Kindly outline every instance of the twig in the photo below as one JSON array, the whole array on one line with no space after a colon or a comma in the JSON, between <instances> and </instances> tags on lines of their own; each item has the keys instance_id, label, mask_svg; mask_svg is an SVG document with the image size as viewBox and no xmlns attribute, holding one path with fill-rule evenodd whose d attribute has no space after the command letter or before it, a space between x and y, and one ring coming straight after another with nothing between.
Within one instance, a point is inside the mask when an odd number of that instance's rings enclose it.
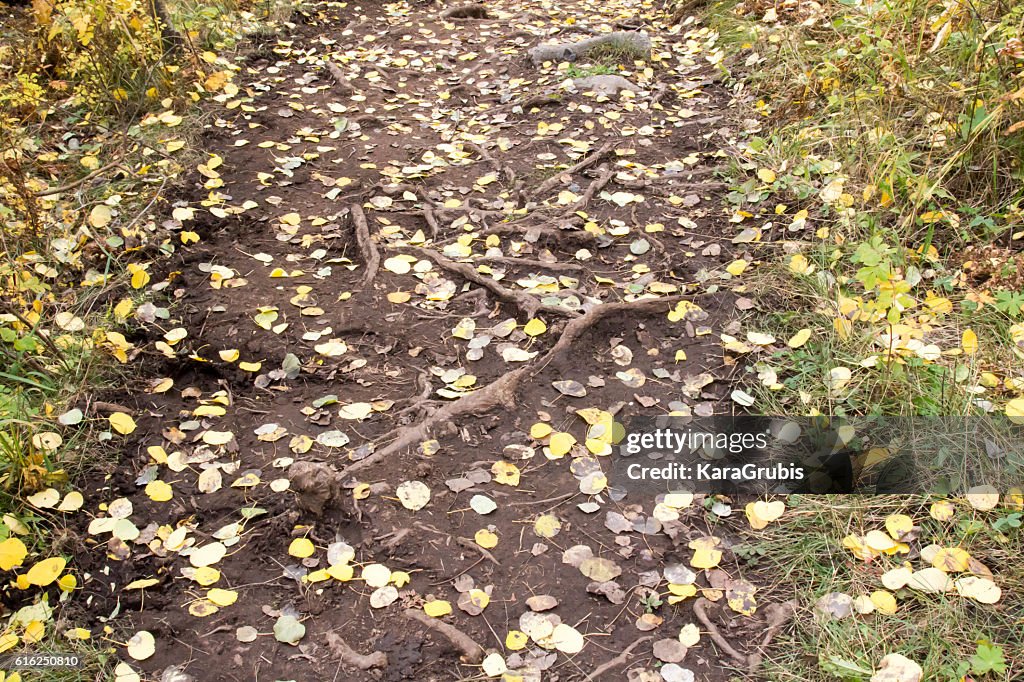
<instances>
[{"instance_id":1,"label":"twig","mask_svg":"<svg viewBox=\"0 0 1024 682\"><path fill-rule=\"evenodd\" d=\"M568 216L585 209L596 193L604 188L611 180L615 172L613 168L607 168L600 176L590 183L583 195L565 209L562 216Z\"/></svg>"},{"instance_id":2,"label":"twig","mask_svg":"<svg viewBox=\"0 0 1024 682\"><path fill-rule=\"evenodd\" d=\"M57 187L44 189L33 193L35 197L44 197L61 193L74 189L112 168L121 165L122 161L120 159L109 163L91 172L79 179Z\"/></svg>"},{"instance_id":3,"label":"twig","mask_svg":"<svg viewBox=\"0 0 1024 682\"><path fill-rule=\"evenodd\" d=\"M453 626L438 619L429 616L417 609L407 609L403 612L405 617L418 622L430 629L437 631L441 634L462 653L462 660L467 663L479 663L483 658L484 651L482 646L477 643L469 636Z\"/></svg>"},{"instance_id":4,"label":"twig","mask_svg":"<svg viewBox=\"0 0 1024 682\"><path fill-rule=\"evenodd\" d=\"M628 658L632 651L641 644L653 639L653 636L645 636L636 640L614 658L601 665L596 668L585 678L585 682L589 682L592 680L596 680L603 674L628 662Z\"/></svg>"},{"instance_id":5,"label":"twig","mask_svg":"<svg viewBox=\"0 0 1024 682\"><path fill-rule=\"evenodd\" d=\"M366 271L364 275L362 284L364 288L368 288L378 272L380 261L380 254L370 236L366 217L360 205L352 204L350 211L356 231L357 241L365 263Z\"/></svg>"},{"instance_id":6,"label":"twig","mask_svg":"<svg viewBox=\"0 0 1024 682\"><path fill-rule=\"evenodd\" d=\"M541 268L556 271L581 271L585 269L581 264L556 262L550 263L538 260L511 257L497 256L483 256L482 260L499 262L517 266Z\"/></svg>"}]
</instances>

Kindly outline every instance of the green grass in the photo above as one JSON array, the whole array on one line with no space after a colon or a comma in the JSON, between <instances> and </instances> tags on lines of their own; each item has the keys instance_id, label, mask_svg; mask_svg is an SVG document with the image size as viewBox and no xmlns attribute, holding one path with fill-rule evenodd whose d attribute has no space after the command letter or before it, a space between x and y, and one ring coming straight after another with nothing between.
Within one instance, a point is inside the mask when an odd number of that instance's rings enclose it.
<instances>
[{"instance_id":1,"label":"green grass","mask_svg":"<svg viewBox=\"0 0 1024 682\"><path fill-rule=\"evenodd\" d=\"M1024 586L1024 570L1015 559L1024 549L1024 534L1019 528L1001 532L992 527L1010 511L977 512L961 504L953 521L937 522L928 515L928 501L921 497L791 496L783 521L755 534L741 553L756 556L755 570L761 579L770 582L764 602L796 597L800 605L795 623L774 642L761 673L767 678L777 682L853 680L868 682L882 655L899 652L923 666L926 680L957 682L982 641L1002 646L1008 671L1021 669L1024 660L1024 607L1016 596ZM898 513L908 514L922 528L918 548L933 542L944 547L961 547L990 568L1002 590L1002 603L994 606L978 604L955 594L931 595L904 589L894 591L898 605L895 615L875 613L825 621L812 606L829 592L842 592L854 598L884 589L878 575L899 565L902 555L884 556L863 563L841 544L844 536L885 528L885 517ZM1009 673L975 676L978 681L1012 680ZM924 566L919 558L912 561L916 569Z\"/></svg>"}]
</instances>

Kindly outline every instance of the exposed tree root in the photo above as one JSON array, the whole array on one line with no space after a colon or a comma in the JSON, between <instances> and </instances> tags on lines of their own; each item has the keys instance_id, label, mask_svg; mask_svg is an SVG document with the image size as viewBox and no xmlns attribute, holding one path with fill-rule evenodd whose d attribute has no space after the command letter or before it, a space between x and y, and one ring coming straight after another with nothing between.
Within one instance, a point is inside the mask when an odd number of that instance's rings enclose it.
<instances>
[{"instance_id":1,"label":"exposed tree root","mask_svg":"<svg viewBox=\"0 0 1024 682\"><path fill-rule=\"evenodd\" d=\"M423 211L424 217L428 225L431 239L435 241L440 230L439 223L437 222L437 218L432 208L428 203L423 203Z\"/></svg>"},{"instance_id":2,"label":"exposed tree root","mask_svg":"<svg viewBox=\"0 0 1024 682\"><path fill-rule=\"evenodd\" d=\"M355 472L398 454L410 447L429 439L435 426L454 422L464 414L480 415L500 405L510 410L514 409L518 385L525 378L531 378L540 372L545 366L563 353L588 329L609 316L629 312L644 312L669 308L685 297L675 296L600 305L567 323L557 341L540 359L504 375L485 387L447 404L431 412L418 424L393 430L380 440L392 439L387 446L348 466L341 474L346 477Z\"/></svg>"},{"instance_id":3,"label":"exposed tree root","mask_svg":"<svg viewBox=\"0 0 1024 682\"><path fill-rule=\"evenodd\" d=\"M629 657L633 650L642 644L653 639L653 636L647 636L637 639L632 643L617 656L594 669L584 680L588 682L599 679L603 674L609 671L628 663Z\"/></svg>"},{"instance_id":4,"label":"exposed tree root","mask_svg":"<svg viewBox=\"0 0 1024 682\"><path fill-rule=\"evenodd\" d=\"M430 617L420 610L410 608L403 612L406 618L417 621L426 627L434 630L441 634L462 653L462 660L467 663L476 664L483 660L484 648L462 631L447 623L438 619Z\"/></svg>"},{"instance_id":5,"label":"exposed tree root","mask_svg":"<svg viewBox=\"0 0 1024 682\"><path fill-rule=\"evenodd\" d=\"M462 537L456 537L455 540L458 545L464 548L476 551L478 553L493 564L497 566L501 566L500 561L496 559L492 553L472 540Z\"/></svg>"},{"instance_id":6,"label":"exposed tree root","mask_svg":"<svg viewBox=\"0 0 1024 682\"><path fill-rule=\"evenodd\" d=\"M562 214L564 218L585 209L593 198L595 194L603 189L611 180L616 172L613 168L606 168L601 175L590 183L582 196L566 208Z\"/></svg>"},{"instance_id":7,"label":"exposed tree root","mask_svg":"<svg viewBox=\"0 0 1024 682\"><path fill-rule=\"evenodd\" d=\"M384 668L388 666L388 659L385 653L379 651L368 654L361 654L352 649L341 636L333 632L327 632L325 636L331 653L343 663L361 670L367 670L373 668Z\"/></svg>"},{"instance_id":8,"label":"exposed tree root","mask_svg":"<svg viewBox=\"0 0 1024 682\"><path fill-rule=\"evenodd\" d=\"M709 603L706 598L700 597L694 603L692 608L694 613L707 630L710 637L721 650L735 660L742 666L747 667L750 665L750 659L745 655L737 651L720 632L717 627L706 613L705 608Z\"/></svg>"},{"instance_id":9,"label":"exposed tree root","mask_svg":"<svg viewBox=\"0 0 1024 682\"><path fill-rule=\"evenodd\" d=\"M363 278L362 287L369 288L378 271L380 263L380 254L370 235L366 216L359 204L351 204L350 211L356 232L357 242L365 263L366 271Z\"/></svg>"},{"instance_id":10,"label":"exposed tree root","mask_svg":"<svg viewBox=\"0 0 1024 682\"><path fill-rule=\"evenodd\" d=\"M586 269L581 264L557 262L550 263L538 260L522 258L499 256L483 256L481 260L505 263L511 265L523 267L530 267L540 269L544 269L557 272L578 272Z\"/></svg>"},{"instance_id":11,"label":"exposed tree root","mask_svg":"<svg viewBox=\"0 0 1024 682\"><path fill-rule=\"evenodd\" d=\"M591 155L586 157L575 165L542 182L537 188L530 193L530 197L539 197L544 196L552 190L562 184L563 178L567 176L570 177L576 173L596 163L605 157L614 147L614 142L608 142Z\"/></svg>"},{"instance_id":12,"label":"exposed tree root","mask_svg":"<svg viewBox=\"0 0 1024 682\"><path fill-rule=\"evenodd\" d=\"M342 96L349 96L353 94L354 90L345 74L338 66L327 60L325 67L336 84L336 91Z\"/></svg>"},{"instance_id":13,"label":"exposed tree root","mask_svg":"<svg viewBox=\"0 0 1024 682\"><path fill-rule=\"evenodd\" d=\"M440 13L440 18L453 19L485 19L489 17L485 5L472 3L448 7Z\"/></svg>"},{"instance_id":14,"label":"exposed tree root","mask_svg":"<svg viewBox=\"0 0 1024 682\"><path fill-rule=\"evenodd\" d=\"M416 253L422 258L432 260L444 269L455 273L467 280L487 289L500 299L516 306L531 318L536 316L540 312L562 316L573 316L573 312L565 308L544 305L536 298L526 293L507 288L488 276L478 272L474 266L452 261L434 251L417 247L405 247Z\"/></svg>"}]
</instances>

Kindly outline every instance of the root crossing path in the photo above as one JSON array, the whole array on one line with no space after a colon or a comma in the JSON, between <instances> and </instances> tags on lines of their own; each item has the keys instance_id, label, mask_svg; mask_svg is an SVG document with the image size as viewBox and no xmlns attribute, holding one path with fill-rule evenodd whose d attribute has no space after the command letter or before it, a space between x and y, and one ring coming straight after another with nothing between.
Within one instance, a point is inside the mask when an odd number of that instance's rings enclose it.
<instances>
[{"instance_id":1,"label":"root crossing path","mask_svg":"<svg viewBox=\"0 0 1024 682\"><path fill-rule=\"evenodd\" d=\"M133 407L136 424L115 470L89 488L88 507L99 520L80 528L83 606L92 620L102 615L126 641L141 630L152 635L156 652L140 661L118 646L124 664L150 679L197 680L656 680L729 679L766 626L762 618L731 611L723 595L744 587L727 531L711 531L701 499L609 489L610 424L639 416L730 413L737 365L723 350L723 335L737 335L736 292L726 269L752 257L726 237L719 172L730 149L729 96L716 82L716 35L692 19L672 24L670 15L633 1L497 2L480 5L357 2L312 4L238 61L234 84L207 113L203 157L163 224L201 237L152 270L158 312L136 338L138 380L112 400ZM690 605L701 595L714 638Z\"/></svg>"}]
</instances>

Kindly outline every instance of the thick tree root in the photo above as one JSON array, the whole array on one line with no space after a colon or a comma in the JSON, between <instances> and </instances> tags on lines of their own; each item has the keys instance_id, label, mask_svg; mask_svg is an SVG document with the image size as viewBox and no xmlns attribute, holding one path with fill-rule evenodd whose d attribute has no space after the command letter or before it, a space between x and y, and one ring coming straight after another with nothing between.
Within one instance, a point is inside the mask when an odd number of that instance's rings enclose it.
<instances>
[{"instance_id":1,"label":"thick tree root","mask_svg":"<svg viewBox=\"0 0 1024 682\"><path fill-rule=\"evenodd\" d=\"M542 312L552 315L565 316L573 316L574 312L565 308L544 305L536 298L528 294L507 288L488 276L478 272L474 266L452 261L434 251L417 247L405 247L411 251L417 253L421 258L433 260L442 268L455 273L467 280L487 289L500 299L514 305L531 318Z\"/></svg>"},{"instance_id":2,"label":"thick tree root","mask_svg":"<svg viewBox=\"0 0 1024 682\"><path fill-rule=\"evenodd\" d=\"M417 621L426 627L436 631L445 637L457 649L462 653L462 660L467 663L476 664L483 660L484 651L482 646L477 643L465 633L451 625L439 619L430 617L419 609L406 609L403 613L406 618Z\"/></svg>"},{"instance_id":3,"label":"thick tree root","mask_svg":"<svg viewBox=\"0 0 1024 682\"><path fill-rule=\"evenodd\" d=\"M388 658L384 652L376 652L369 654L360 654L351 648L340 635L329 631L326 635L328 647L333 655L344 664L362 670L368 670L372 668L386 668L388 664Z\"/></svg>"},{"instance_id":4,"label":"thick tree root","mask_svg":"<svg viewBox=\"0 0 1024 682\"><path fill-rule=\"evenodd\" d=\"M554 345L538 360L506 374L485 387L449 403L430 413L419 424L395 429L380 440L392 439L387 446L348 466L341 474L346 477L356 472L400 453L406 449L430 438L435 426L454 422L464 414L480 415L499 405L510 410L514 409L518 385L525 378L531 378L564 352L587 330L608 316L631 312L645 312L670 308L685 297L670 297L645 299L629 302L603 304L568 322Z\"/></svg>"},{"instance_id":5,"label":"thick tree root","mask_svg":"<svg viewBox=\"0 0 1024 682\"><path fill-rule=\"evenodd\" d=\"M706 613L705 608L709 603L706 598L701 597L696 600L693 605L693 611L698 619L707 630L710 637L721 650L735 660L745 668L749 666L751 662L747 656L737 651L720 632L717 627Z\"/></svg>"},{"instance_id":6,"label":"thick tree root","mask_svg":"<svg viewBox=\"0 0 1024 682\"><path fill-rule=\"evenodd\" d=\"M366 270L362 283L363 288L369 288L378 271L380 263L380 254L370 235L366 216L359 204L351 204L350 211L356 233L357 242L364 261Z\"/></svg>"},{"instance_id":7,"label":"thick tree root","mask_svg":"<svg viewBox=\"0 0 1024 682\"><path fill-rule=\"evenodd\" d=\"M628 663L631 652L641 644L653 639L653 636L646 636L638 639L632 643L617 656L596 668L585 678L585 682L589 682L597 680L605 673L609 671Z\"/></svg>"}]
</instances>

